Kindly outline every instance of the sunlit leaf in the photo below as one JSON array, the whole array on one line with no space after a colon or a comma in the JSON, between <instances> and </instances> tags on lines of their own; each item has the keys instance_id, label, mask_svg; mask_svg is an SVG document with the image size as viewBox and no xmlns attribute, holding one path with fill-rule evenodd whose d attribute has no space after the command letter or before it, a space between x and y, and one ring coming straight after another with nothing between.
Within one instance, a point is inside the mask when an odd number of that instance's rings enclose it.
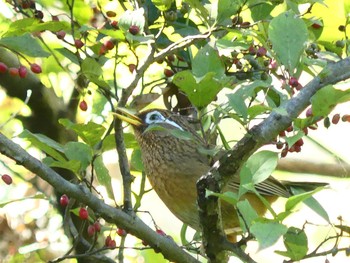
<instances>
[{"instance_id":1,"label":"sunlit leaf","mask_svg":"<svg viewBox=\"0 0 350 263\"><path fill-rule=\"evenodd\" d=\"M25 130L18 136L31 142L33 146L44 152L59 161L66 161L63 154L64 150L64 147L60 144L44 135L40 134L34 134L28 131L29 130Z\"/></svg>"},{"instance_id":2,"label":"sunlit leaf","mask_svg":"<svg viewBox=\"0 0 350 263\"><path fill-rule=\"evenodd\" d=\"M279 15L271 20L268 30L269 38L272 44L273 50L276 54L277 58L281 64L285 66L290 73L294 73L294 69L298 66L308 38L308 33L307 28L303 20L292 11L288 11Z\"/></svg>"},{"instance_id":3,"label":"sunlit leaf","mask_svg":"<svg viewBox=\"0 0 350 263\"><path fill-rule=\"evenodd\" d=\"M298 261L304 258L308 251L308 241L307 236L303 230L294 227L290 227L287 232L287 233L284 234L284 244L287 250L288 251L274 251L279 254L290 258L294 261Z\"/></svg>"},{"instance_id":4,"label":"sunlit leaf","mask_svg":"<svg viewBox=\"0 0 350 263\"><path fill-rule=\"evenodd\" d=\"M90 164L92 160L92 155L93 155L91 147L90 147L86 144L79 142L69 142L64 146L64 150L65 154L69 160L75 160L80 162L81 164L80 171L84 171Z\"/></svg>"},{"instance_id":5,"label":"sunlit leaf","mask_svg":"<svg viewBox=\"0 0 350 263\"><path fill-rule=\"evenodd\" d=\"M29 56L34 57L49 57L51 53L46 52L39 43L37 38L35 38L29 34L27 33L25 34L20 36L8 37L0 38L0 45L7 47L7 48L15 50Z\"/></svg>"},{"instance_id":6,"label":"sunlit leaf","mask_svg":"<svg viewBox=\"0 0 350 263\"><path fill-rule=\"evenodd\" d=\"M255 236L259 244L259 249L263 249L271 246L275 244L278 240L280 238L287 232L288 228L284 225L280 223L268 220L264 220L266 221L259 222L255 222L250 228L251 233Z\"/></svg>"},{"instance_id":7,"label":"sunlit leaf","mask_svg":"<svg viewBox=\"0 0 350 263\"><path fill-rule=\"evenodd\" d=\"M102 156L98 156L94 159L93 163L95 172L96 172L96 176L100 185L104 186L106 188L109 198L113 199L114 197L114 195L112 185L112 181L110 176L109 171L104 164Z\"/></svg>"}]
</instances>

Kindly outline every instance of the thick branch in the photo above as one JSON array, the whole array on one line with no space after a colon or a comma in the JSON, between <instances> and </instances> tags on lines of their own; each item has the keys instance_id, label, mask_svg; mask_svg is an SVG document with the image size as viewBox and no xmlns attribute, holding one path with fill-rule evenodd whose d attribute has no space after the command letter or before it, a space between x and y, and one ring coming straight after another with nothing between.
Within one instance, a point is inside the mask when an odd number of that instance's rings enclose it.
<instances>
[{"instance_id":1,"label":"thick branch","mask_svg":"<svg viewBox=\"0 0 350 263\"><path fill-rule=\"evenodd\" d=\"M204 189L207 189L218 192L229 181L231 177L238 173L241 166L258 148L270 142L277 137L278 133L286 129L291 123L310 103L310 99L318 90L327 85L336 83L350 78L350 57L329 65L316 77L310 82L295 96L275 110L262 122L254 127L224 156L220 159L206 175L200 178L197 184L198 196L199 214L203 229L203 239L205 245L212 239L216 240L221 237L223 233L217 220L209 221L205 217L209 214L219 213L219 206L217 198L206 198ZM223 250L218 243L206 247L206 252L212 262L223 262L217 260ZM217 239L212 235L218 235ZM213 183L215 180L217 184Z\"/></svg>"},{"instance_id":2,"label":"thick branch","mask_svg":"<svg viewBox=\"0 0 350 263\"><path fill-rule=\"evenodd\" d=\"M0 133L0 152L4 155L14 160L18 164L26 168L49 183L51 185L58 191L66 194L87 205L108 222L115 224L126 230L127 232L144 240L152 247L164 255L164 257L171 261L178 262L194 262L198 263L199 261L194 258L176 245L172 239L159 235L144 223L137 216L131 216L119 209L109 206L95 196L85 187L81 185L76 185L69 182L64 179L56 172L32 156L26 151Z\"/></svg>"},{"instance_id":3,"label":"thick branch","mask_svg":"<svg viewBox=\"0 0 350 263\"><path fill-rule=\"evenodd\" d=\"M280 159L278 163L277 170L280 170L295 173L301 173L319 175L329 176L343 178L348 178L350 175L350 165L345 163L331 164L323 163L317 162L319 163L298 159Z\"/></svg>"}]
</instances>

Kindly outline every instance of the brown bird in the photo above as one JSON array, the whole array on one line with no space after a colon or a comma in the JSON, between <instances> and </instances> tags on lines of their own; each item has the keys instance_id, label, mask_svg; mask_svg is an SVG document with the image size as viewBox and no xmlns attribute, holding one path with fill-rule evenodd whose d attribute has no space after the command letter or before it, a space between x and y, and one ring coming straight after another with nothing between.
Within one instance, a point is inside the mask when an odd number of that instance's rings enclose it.
<instances>
[{"instance_id":1,"label":"brown bird","mask_svg":"<svg viewBox=\"0 0 350 263\"><path fill-rule=\"evenodd\" d=\"M115 113L118 118L125 121L133 126L136 139L140 146L145 171L152 186L160 198L174 215L182 221L197 230L200 230L199 220L196 202L197 195L196 188L196 182L200 177L208 172L211 167L211 161L200 149L205 147L206 143L198 134L194 128L194 124L189 122L187 117L179 115L168 110L154 109L144 111L135 115L124 110L120 109L121 114ZM274 202L278 197L289 197L291 194L288 188L288 185L278 181L271 176L267 180L255 186L258 192L262 194L270 203ZM223 225L225 230L231 230L239 227L239 221L235 207L224 202L222 204L222 215ZM266 211L266 207L254 193L247 193L242 197L249 201L259 215L263 215ZM237 192L239 187L239 176L234 176L223 190ZM177 131L187 132L191 137L181 138L173 133Z\"/></svg>"}]
</instances>

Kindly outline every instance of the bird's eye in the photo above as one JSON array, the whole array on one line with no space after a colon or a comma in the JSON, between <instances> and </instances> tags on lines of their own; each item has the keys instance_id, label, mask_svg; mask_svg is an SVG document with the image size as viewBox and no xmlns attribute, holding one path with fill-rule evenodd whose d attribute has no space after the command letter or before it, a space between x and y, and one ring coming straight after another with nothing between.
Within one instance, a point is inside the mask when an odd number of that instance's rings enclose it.
<instances>
[{"instance_id":1,"label":"bird's eye","mask_svg":"<svg viewBox=\"0 0 350 263\"><path fill-rule=\"evenodd\" d=\"M159 114L157 113L153 113L149 118L149 120L154 121L161 119L160 118Z\"/></svg>"},{"instance_id":2,"label":"bird's eye","mask_svg":"<svg viewBox=\"0 0 350 263\"><path fill-rule=\"evenodd\" d=\"M158 112L152 112L148 114L147 113L145 121L147 124L158 123L159 123L165 120L165 118Z\"/></svg>"}]
</instances>

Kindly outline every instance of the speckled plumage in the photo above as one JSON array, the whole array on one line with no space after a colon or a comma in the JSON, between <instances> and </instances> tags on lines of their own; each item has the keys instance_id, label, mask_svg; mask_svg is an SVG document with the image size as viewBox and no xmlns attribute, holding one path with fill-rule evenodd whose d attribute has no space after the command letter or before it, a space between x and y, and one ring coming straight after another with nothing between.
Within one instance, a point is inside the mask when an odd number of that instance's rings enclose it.
<instances>
[{"instance_id":1,"label":"speckled plumage","mask_svg":"<svg viewBox=\"0 0 350 263\"><path fill-rule=\"evenodd\" d=\"M152 109L140 113L136 115L142 123L141 125L133 125L136 139L140 145L145 171L152 186L160 198L166 205L179 219L198 231L200 228L196 203L196 181L210 169L210 162L209 158L198 151L199 146L204 146L205 142L198 136L191 123L189 123L187 117L181 116L166 110L156 110ZM273 178L270 178L257 186L257 190L263 194L268 201L273 202L279 196L287 196L290 194L283 185ZM236 212L233 206L223 202L222 205L222 216L225 229L230 229L238 227L239 223ZM151 124L161 126L166 129L148 129L149 113L157 112L164 116L163 123ZM170 124L174 122L184 130L191 133L195 139L191 140L186 140L177 138L168 131L179 128ZM256 196L248 193L244 196L255 208L260 215L266 213L266 208ZM237 191L239 184L239 177L234 177L224 190Z\"/></svg>"}]
</instances>

